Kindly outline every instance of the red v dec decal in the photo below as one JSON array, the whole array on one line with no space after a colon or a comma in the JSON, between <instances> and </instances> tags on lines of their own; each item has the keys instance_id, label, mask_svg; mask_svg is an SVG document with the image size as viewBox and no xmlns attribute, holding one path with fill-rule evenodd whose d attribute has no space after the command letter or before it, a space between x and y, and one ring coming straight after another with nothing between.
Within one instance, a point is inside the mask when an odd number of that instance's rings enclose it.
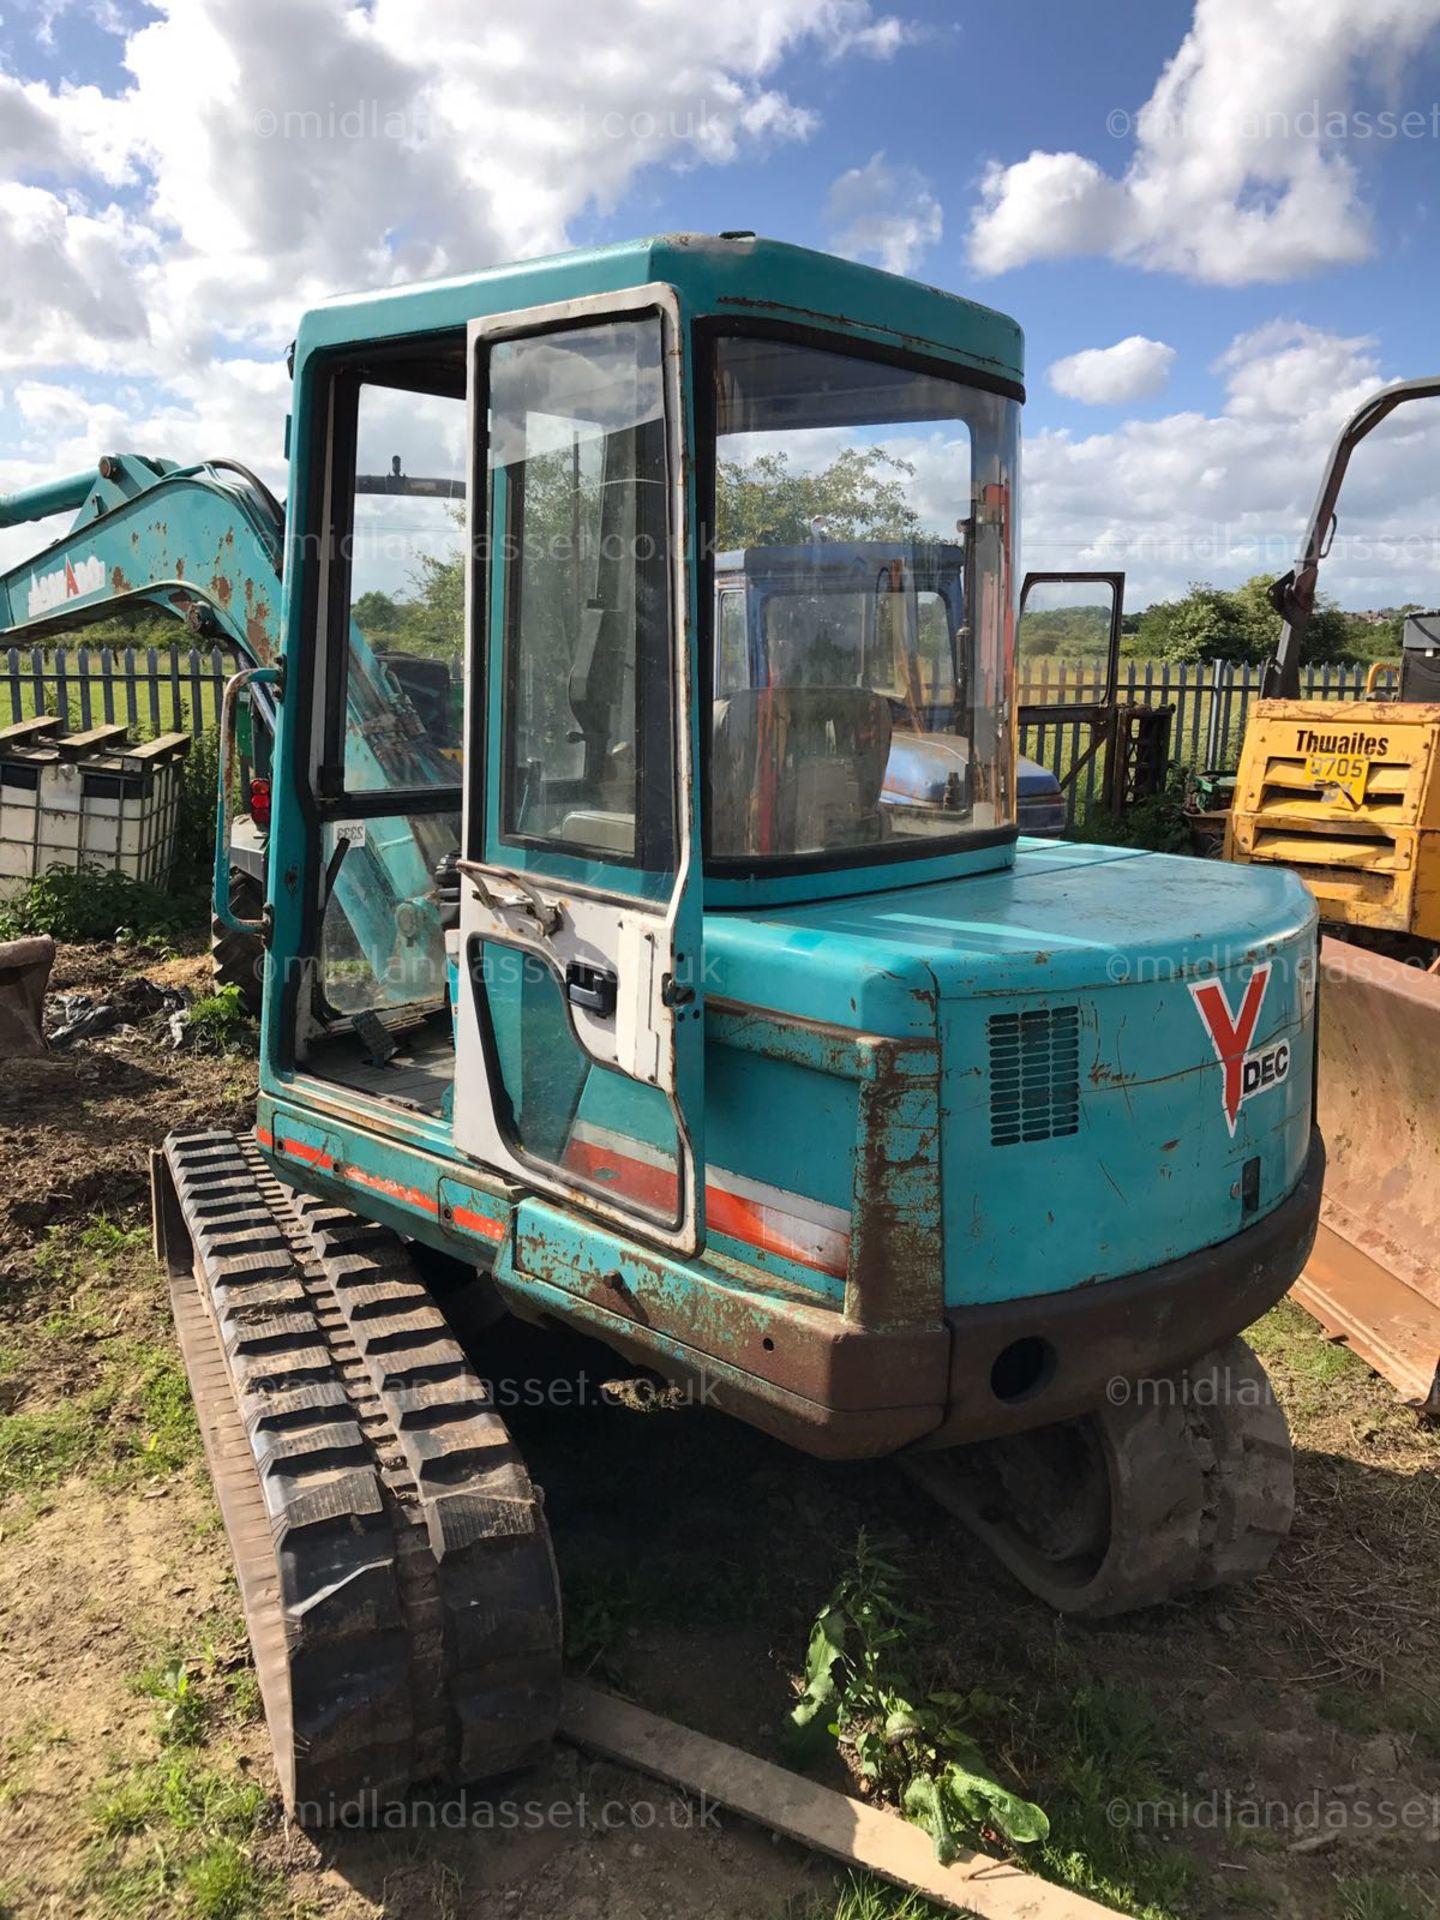
<instances>
[{"instance_id":1,"label":"red v dec decal","mask_svg":"<svg viewBox=\"0 0 1440 1920\"><path fill-rule=\"evenodd\" d=\"M1229 1131L1233 1138L1244 1096L1244 1062L1254 1037L1271 970L1269 961L1256 967L1250 975L1238 1015L1233 1015L1223 983L1213 978L1189 987L1216 1054L1224 1069L1223 1106Z\"/></svg>"}]
</instances>

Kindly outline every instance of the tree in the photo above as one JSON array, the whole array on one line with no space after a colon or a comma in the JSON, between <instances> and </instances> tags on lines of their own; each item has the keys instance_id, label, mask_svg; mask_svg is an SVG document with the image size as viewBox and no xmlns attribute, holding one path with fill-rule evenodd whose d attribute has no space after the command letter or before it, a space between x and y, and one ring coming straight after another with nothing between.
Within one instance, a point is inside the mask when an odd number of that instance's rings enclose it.
<instances>
[{"instance_id":1,"label":"tree","mask_svg":"<svg viewBox=\"0 0 1440 1920\"><path fill-rule=\"evenodd\" d=\"M391 644L402 623L404 617L401 605L394 597L382 591L373 589L358 596L352 605L352 618L370 641L385 645Z\"/></svg>"},{"instance_id":2,"label":"tree","mask_svg":"<svg viewBox=\"0 0 1440 1920\"><path fill-rule=\"evenodd\" d=\"M1133 647L1136 656L1188 661L1249 658L1241 614L1232 596L1203 583L1193 583L1186 595L1177 601L1153 603L1141 613Z\"/></svg>"},{"instance_id":3,"label":"tree","mask_svg":"<svg viewBox=\"0 0 1440 1920\"><path fill-rule=\"evenodd\" d=\"M935 538L922 532L920 517L910 502L907 486L915 471L913 465L877 446L844 448L827 467L818 471L794 470L785 452L763 453L748 462L722 460L717 463L717 548L722 551L769 545L806 545L815 538L814 523L822 522L825 536L835 540L903 540Z\"/></svg>"},{"instance_id":4,"label":"tree","mask_svg":"<svg viewBox=\"0 0 1440 1920\"><path fill-rule=\"evenodd\" d=\"M1257 574L1233 590L1219 589L1207 583L1193 583L1187 594L1177 601L1154 603L1140 615L1133 639L1127 638L1125 651L1138 657L1191 661L1226 660L1256 663L1272 658L1282 622L1269 601L1270 578ZM1321 662L1358 657L1350 619L1322 594L1305 631L1304 660Z\"/></svg>"}]
</instances>

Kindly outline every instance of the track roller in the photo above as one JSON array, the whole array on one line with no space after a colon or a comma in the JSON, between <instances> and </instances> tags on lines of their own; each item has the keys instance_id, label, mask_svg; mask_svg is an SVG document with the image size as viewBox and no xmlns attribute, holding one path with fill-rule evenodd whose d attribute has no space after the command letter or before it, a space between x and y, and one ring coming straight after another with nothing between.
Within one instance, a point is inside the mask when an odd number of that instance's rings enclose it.
<instances>
[{"instance_id":1,"label":"track roller","mask_svg":"<svg viewBox=\"0 0 1440 1920\"><path fill-rule=\"evenodd\" d=\"M546 1750L559 1712L560 1598L543 1506L498 1414L418 1277L405 1243L382 1227L284 1186L266 1166L252 1137L213 1132L170 1136L152 1161L157 1250L169 1274L176 1324L235 1563L286 1809L303 1825L372 1816L416 1783L483 1780L532 1762Z\"/></svg>"},{"instance_id":2,"label":"track roller","mask_svg":"<svg viewBox=\"0 0 1440 1920\"><path fill-rule=\"evenodd\" d=\"M1173 1378L1127 1383L1119 1401L1082 1418L992 1442L903 1457L906 1472L976 1533L1028 1589L1063 1613L1092 1618L1107 1617L1251 1578L1263 1571L1289 1530L1294 1508L1293 1460L1287 1424L1262 1365L1245 1341L1236 1337Z\"/></svg>"}]
</instances>

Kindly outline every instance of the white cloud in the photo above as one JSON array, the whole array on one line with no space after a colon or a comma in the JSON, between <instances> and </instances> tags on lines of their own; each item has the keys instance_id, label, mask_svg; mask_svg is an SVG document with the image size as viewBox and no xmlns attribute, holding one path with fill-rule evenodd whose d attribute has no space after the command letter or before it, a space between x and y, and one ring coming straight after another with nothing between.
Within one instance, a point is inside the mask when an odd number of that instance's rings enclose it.
<instances>
[{"instance_id":1,"label":"white cloud","mask_svg":"<svg viewBox=\"0 0 1440 1920\"><path fill-rule=\"evenodd\" d=\"M943 212L925 177L914 167L889 163L883 151L875 153L864 166L850 169L832 182L824 213L832 247L851 257L870 260L895 273L909 273L928 249L942 238Z\"/></svg>"},{"instance_id":2,"label":"white cloud","mask_svg":"<svg viewBox=\"0 0 1440 1920\"><path fill-rule=\"evenodd\" d=\"M865 0L668 0L540 0L504 15L452 0L155 0L127 33L106 0L41 0L42 22L79 3L121 37L125 78L106 87L47 84L24 74L21 41L10 41L0 90L0 369L22 381L84 389L86 375L136 382L137 397L90 410L94 439L139 444L140 430L179 436L153 449L181 458L227 450L273 473L283 413L282 351L304 306L337 291L459 272L564 246L577 215L613 208L645 167L717 165L811 135L817 115L777 82L782 61L889 58L909 29ZM58 465L33 393L31 415L9 408L0 425L13 485Z\"/></svg>"},{"instance_id":3,"label":"white cloud","mask_svg":"<svg viewBox=\"0 0 1440 1920\"><path fill-rule=\"evenodd\" d=\"M1280 574L1295 558L1336 431L1345 418L1384 382L1373 338L1335 336L1301 323L1278 321L1237 338L1217 364L1226 388L1219 412L1182 411L1084 436L1053 430L1027 436L1024 461L1023 562L1028 568L1125 568L1131 607L1181 592L1194 579L1230 585L1259 572ZM1440 599L1440 404L1406 409L1369 437L1353 458L1340 508L1340 526L1321 584L1351 608Z\"/></svg>"},{"instance_id":4,"label":"white cloud","mask_svg":"<svg viewBox=\"0 0 1440 1920\"><path fill-rule=\"evenodd\" d=\"M1196 0L1192 27L1138 115L1116 105L1108 123L1112 134L1136 134L1135 154L1119 176L1077 152L1034 152L1014 165L990 164L970 231L970 261L981 272L998 273L1031 261L1094 254L1227 286L1285 279L1369 258L1375 245L1355 159L1402 135L1400 109L1352 107L1359 85L1377 73L1394 88L1394 76L1440 23L1440 0Z\"/></svg>"},{"instance_id":5,"label":"white cloud","mask_svg":"<svg viewBox=\"0 0 1440 1920\"><path fill-rule=\"evenodd\" d=\"M1087 404L1123 404L1158 394L1164 388L1177 351L1168 344L1140 335L1133 335L1107 348L1089 348L1055 361L1048 369L1049 384L1062 396Z\"/></svg>"}]
</instances>

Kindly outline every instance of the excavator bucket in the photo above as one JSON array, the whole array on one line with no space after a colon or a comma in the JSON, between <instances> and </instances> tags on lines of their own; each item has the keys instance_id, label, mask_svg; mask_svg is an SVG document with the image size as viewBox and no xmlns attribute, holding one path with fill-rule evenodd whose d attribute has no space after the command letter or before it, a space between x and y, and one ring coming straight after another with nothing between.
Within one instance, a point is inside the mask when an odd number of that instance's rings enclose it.
<instances>
[{"instance_id":1,"label":"excavator bucket","mask_svg":"<svg viewBox=\"0 0 1440 1920\"><path fill-rule=\"evenodd\" d=\"M1440 976L1336 939L1322 942L1319 1017L1319 1121L1327 1143L1328 1162L1321 1221L1313 1254L1293 1294L1332 1336L1342 1339L1397 1388L1405 1401L1432 1415L1440 1413Z\"/></svg>"},{"instance_id":2,"label":"excavator bucket","mask_svg":"<svg viewBox=\"0 0 1440 1920\"><path fill-rule=\"evenodd\" d=\"M0 942L0 1060L43 1054L46 1050L43 1022L44 998L55 953L55 942L45 935Z\"/></svg>"}]
</instances>

